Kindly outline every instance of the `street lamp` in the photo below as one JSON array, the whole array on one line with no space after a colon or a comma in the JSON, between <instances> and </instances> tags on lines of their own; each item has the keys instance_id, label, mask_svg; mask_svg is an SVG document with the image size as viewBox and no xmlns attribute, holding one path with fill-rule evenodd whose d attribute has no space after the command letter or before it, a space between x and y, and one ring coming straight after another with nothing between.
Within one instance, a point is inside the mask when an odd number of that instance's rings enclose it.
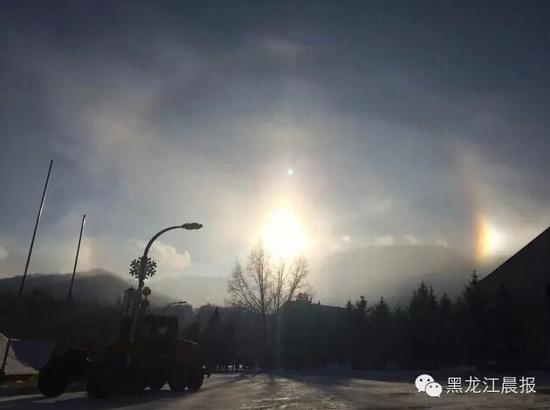
<instances>
[{"instance_id":1,"label":"street lamp","mask_svg":"<svg viewBox=\"0 0 550 410\"><path fill-rule=\"evenodd\" d=\"M141 296L141 290L144 284L145 276L146 262L148 258L148 253L154 241L160 236L166 232L172 230L176 229L195 230L202 229L203 225L199 223L194 222L192 223L185 223L181 225L171 226L160 231L152 237L146 246L141 260L139 278L138 276L139 281L138 290L139 296Z\"/></svg>"},{"instance_id":2,"label":"street lamp","mask_svg":"<svg viewBox=\"0 0 550 410\"><path fill-rule=\"evenodd\" d=\"M171 230L177 229L194 230L202 229L203 225L196 222L186 223L180 225L170 226L160 231L151 238L145 247L143 255L141 259L140 270L138 279L137 300L137 304L134 312L130 336L130 343L133 344L135 340L135 336L138 320L139 308L141 301L143 286L144 286L146 262L148 258L148 253L154 241L163 234Z\"/></svg>"}]
</instances>

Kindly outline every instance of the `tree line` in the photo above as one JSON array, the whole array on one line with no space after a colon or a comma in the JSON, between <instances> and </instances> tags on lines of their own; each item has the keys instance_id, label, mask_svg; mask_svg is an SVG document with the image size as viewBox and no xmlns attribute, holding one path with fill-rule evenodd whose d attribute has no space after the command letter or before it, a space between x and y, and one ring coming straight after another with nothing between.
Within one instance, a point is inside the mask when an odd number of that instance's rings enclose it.
<instances>
[{"instance_id":1,"label":"tree line","mask_svg":"<svg viewBox=\"0 0 550 410\"><path fill-rule=\"evenodd\" d=\"M521 318L515 311L511 295L501 286L496 295L490 296L480 283L478 273L474 272L459 297L453 301L445 293L438 297L430 286L421 281L405 305L392 307L382 297L373 304L363 297L353 302L349 300L344 308L326 306L313 302L308 293L299 293L278 311L268 315L266 331L262 328L264 319L252 309L247 315L230 308L209 308L210 321L204 319L203 346L205 356L221 367L236 363L254 366L280 368L290 370L312 369L330 366L349 369L439 369L447 367L470 366L497 370L537 367L537 358L530 353L528 340ZM263 340L267 333L268 341Z\"/></svg>"},{"instance_id":2,"label":"tree line","mask_svg":"<svg viewBox=\"0 0 550 410\"><path fill-rule=\"evenodd\" d=\"M213 369L225 369L229 367L274 368L293 370L331 366L353 369L435 369L444 367L469 365L508 368L536 365L536 357L532 356L521 317L515 311L510 293L501 286L496 294L489 295L474 272L458 298L452 301L445 293L438 297L427 283L421 282L405 305L391 306L381 297L373 303L363 297L348 302L345 307L332 307L313 302L307 280L308 267L303 257L291 262L272 261L262 246L254 248L245 263L236 265L229 280L227 306L204 305L194 310L190 305L174 306L168 313L179 318L181 337L199 342L203 362ZM11 294L0 294L0 328L5 334L23 339L46 340L68 340L74 345L90 347L112 343L118 335L122 310L120 303L108 306L73 301L69 310L66 301L56 299L46 290L32 290L21 301ZM151 306L152 313L163 314L162 309Z\"/></svg>"},{"instance_id":3,"label":"tree line","mask_svg":"<svg viewBox=\"0 0 550 410\"><path fill-rule=\"evenodd\" d=\"M430 286L421 282L406 305L390 307L382 297L373 304L364 297L348 302L345 308L331 307L313 303L306 280L308 272L306 261L301 257L292 262L272 261L260 244L251 251L245 266L237 264L229 282L229 306L244 309L259 316L262 331L258 338L261 347L256 361L265 367L304 368L331 365L356 369L421 368L438 368L452 366L465 366L512 368L523 366L537 367L537 358L530 347L521 313L516 311L510 292L501 285L496 293L490 293L481 283L475 270L457 300L452 301L445 293L438 297Z\"/></svg>"}]
</instances>

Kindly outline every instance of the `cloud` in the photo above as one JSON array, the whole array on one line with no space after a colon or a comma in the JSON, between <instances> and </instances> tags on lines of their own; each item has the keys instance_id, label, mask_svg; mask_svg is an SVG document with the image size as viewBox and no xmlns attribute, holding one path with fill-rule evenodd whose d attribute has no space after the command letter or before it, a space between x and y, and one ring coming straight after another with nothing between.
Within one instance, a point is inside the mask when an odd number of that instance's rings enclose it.
<instances>
[{"instance_id":1,"label":"cloud","mask_svg":"<svg viewBox=\"0 0 550 410\"><path fill-rule=\"evenodd\" d=\"M191 265L191 254L186 250L181 253L173 246L157 240L152 246L149 255L158 263L158 269L162 271L175 272L183 270ZM147 245L142 241L133 241L135 247L141 251Z\"/></svg>"},{"instance_id":2,"label":"cloud","mask_svg":"<svg viewBox=\"0 0 550 410\"><path fill-rule=\"evenodd\" d=\"M362 211L366 213L373 214L378 214L388 212L392 210L394 206L394 202L388 198L370 198L362 202L361 207Z\"/></svg>"},{"instance_id":3,"label":"cloud","mask_svg":"<svg viewBox=\"0 0 550 410\"><path fill-rule=\"evenodd\" d=\"M386 235L384 236L378 236L374 238L374 246L391 246L395 244L395 240L393 236L391 235Z\"/></svg>"},{"instance_id":4,"label":"cloud","mask_svg":"<svg viewBox=\"0 0 550 410\"><path fill-rule=\"evenodd\" d=\"M334 241L331 250L334 252L339 252L345 249L367 247L409 246L435 246L448 247L448 243L445 239L438 237L432 240L424 239L411 233L402 235L392 234L384 234L366 238L358 238L345 234Z\"/></svg>"},{"instance_id":5,"label":"cloud","mask_svg":"<svg viewBox=\"0 0 550 410\"><path fill-rule=\"evenodd\" d=\"M257 42L260 48L270 55L278 59L283 62L292 62L298 58L307 49L303 45L295 41L290 41L280 37L268 36L262 38Z\"/></svg>"},{"instance_id":6,"label":"cloud","mask_svg":"<svg viewBox=\"0 0 550 410\"><path fill-rule=\"evenodd\" d=\"M437 238L436 241L436 245L444 247L448 247L448 241L442 238Z\"/></svg>"},{"instance_id":7,"label":"cloud","mask_svg":"<svg viewBox=\"0 0 550 410\"><path fill-rule=\"evenodd\" d=\"M146 21L123 18L127 10L115 7L107 20L89 10L90 23L101 22L102 31L75 30L76 41L89 46L75 49L54 30L59 15L81 18L79 8L56 13L17 12L3 25L19 35L4 37L8 68L0 80L0 107L7 121L1 121L0 130L6 136L0 155L0 181L6 193L0 202L1 219L0 234L10 238L10 256L0 256L4 271L20 271L25 256L12 254L28 246L28 233L21 228L35 211L36 193L42 189L44 171L51 156L55 159L52 184L47 201L40 237L56 238L38 246L32 263L44 270L69 271L79 215L69 213L84 210L90 217L82 252L82 267L101 267L127 273L128 262L144 250L131 244L130 238L145 238L184 215L206 224L198 236L174 235L170 245L156 242L152 252L161 269L180 271L190 264L189 251L205 275L229 272L236 256L244 254L257 238L271 205L280 198L294 198L295 207L304 208L304 222L319 260L328 252L362 246L420 245L433 243L470 253L472 241L471 216L480 212L519 246L550 223L549 190L545 184L548 118L543 112L545 92L540 92L540 64L528 58L543 55L524 47L509 49L509 41L522 39L507 28L501 44L516 55L496 74L494 64L480 65L493 50L478 44L467 48L453 26L422 53L398 40L405 38L422 45L425 39L401 35L417 25L416 18L394 20L391 9L372 14L370 23L332 19L332 6L327 25L312 24L312 15L325 16L320 10L300 10L290 20L223 11L201 30L195 12L179 14L160 7L148 12ZM466 51L463 65L439 64ZM119 33L138 32L132 41ZM228 36L225 25L239 27ZM291 166L296 172L292 179L285 172ZM237 14L244 24L234 24ZM486 32L485 22L478 27Z\"/></svg>"},{"instance_id":8,"label":"cloud","mask_svg":"<svg viewBox=\"0 0 550 410\"><path fill-rule=\"evenodd\" d=\"M403 241L407 244L412 245L420 245L422 242L415 236L411 234L408 234L403 237Z\"/></svg>"},{"instance_id":9,"label":"cloud","mask_svg":"<svg viewBox=\"0 0 550 410\"><path fill-rule=\"evenodd\" d=\"M0 245L0 259L5 259L9 254L9 253L5 248Z\"/></svg>"},{"instance_id":10,"label":"cloud","mask_svg":"<svg viewBox=\"0 0 550 410\"><path fill-rule=\"evenodd\" d=\"M401 236L389 235L378 236L374 237L373 241L371 242L372 246L431 246L431 245L444 247L448 247L448 242L443 238L439 237L433 240L422 239L411 233L409 233Z\"/></svg>"}]
</instances>

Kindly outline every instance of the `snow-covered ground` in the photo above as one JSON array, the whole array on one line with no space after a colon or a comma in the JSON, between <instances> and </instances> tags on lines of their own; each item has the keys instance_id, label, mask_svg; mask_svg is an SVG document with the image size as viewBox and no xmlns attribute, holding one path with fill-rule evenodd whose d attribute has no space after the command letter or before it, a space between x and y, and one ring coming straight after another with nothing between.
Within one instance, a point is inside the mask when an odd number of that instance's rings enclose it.
<instances>
[{"instance_id":1,"label":"snow-covered ground","mask_svg":"<svg viewBox=\"0 0 550 410\"><path fill-rule=\"evenodd\" d=\"M138 397L115 397L102 401L90 401L83 392L68 393L56 399L46 399L38 395L0 397L0 409L40 409L44 410L65 409L155 409L161 410L200 409L208 410L213 409L321 409L410 408L438 408L453 409L472 408L495 409L545 409L550 408L550 391L539 386L536 394L506 394L495 393L454 395L444 393L439 397L432 398L422 393L417 393L412 380L411 382L320 376L297 376L273 377L263 374L256 375L214 375L207 380L199 393L175 394L166 389L155 395L147 391Z\"/></svg>"}]
</instances>

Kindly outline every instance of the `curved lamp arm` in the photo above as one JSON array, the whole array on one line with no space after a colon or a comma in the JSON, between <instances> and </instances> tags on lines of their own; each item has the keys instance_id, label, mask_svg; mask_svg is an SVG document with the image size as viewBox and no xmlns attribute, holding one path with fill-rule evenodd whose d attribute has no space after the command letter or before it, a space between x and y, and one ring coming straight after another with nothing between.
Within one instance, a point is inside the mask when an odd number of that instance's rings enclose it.
<instances>
[{"instance_id":1,"label":"curved lamp arm","mask_svg":"<svg viewBox=\"0 0 550 410\"><path fill-rule=\"evenodd\" d=\"M196 221L191 223L185 223L181 225L170 226L160 231L150 239L146 246L141 260L138 286L137 293L137 305L134 312L129 340L131 344L134 343L137 326L139 311L139 306L140 306L145 277L145 270L148 253L154 241L163 234L171 230L177 229L196 230L200 229L204 226ZM128 354L127 365L129 365L131 360L130 356Z\"/></svg>"},{"instance_id":2,"label":"curved lamp arm","mask_svg":"<svg viewBox=\"0 0 550 410\"><path fill-rule=\"evenodd\" d=\"M146 263L149 251L151 247L155 240L163 234L171 230L178 229L195 230L200 229L204 226L202 224L194 222L195 223L186 223L181 225L171 226L164 229L160 231L151 238L147 244L144 251L141 261L139 280L139 286L142 287L145 279L145 273Z\"/></svg>"}]
</instances>

